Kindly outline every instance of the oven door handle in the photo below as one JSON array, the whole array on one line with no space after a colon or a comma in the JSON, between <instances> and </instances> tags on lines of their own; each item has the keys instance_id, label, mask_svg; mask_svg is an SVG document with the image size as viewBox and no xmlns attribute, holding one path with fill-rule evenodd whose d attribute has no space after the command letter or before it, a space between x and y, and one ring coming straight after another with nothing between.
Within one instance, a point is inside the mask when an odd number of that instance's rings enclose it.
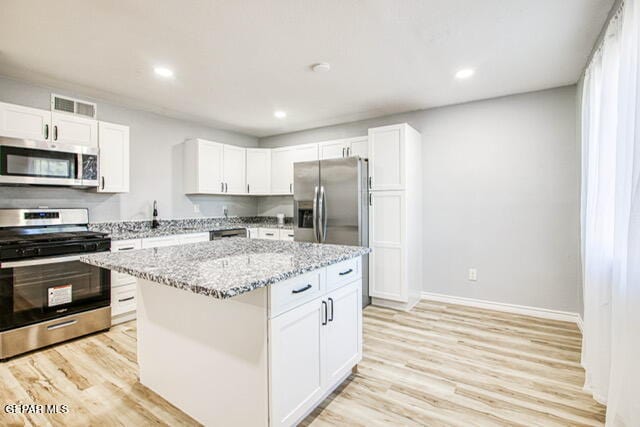
<instances>
[{"instance_id":1,"label":"oven door handle","mask_svg":"<svg viewBox=\"0 0 640 427\"><path fill-rule=\"evenodd\" d=\"M67 262L79 261L81 255L75 255L73 256L51 257L45 258L26 260L22 261L18 261L6 262L0 263L0 269L4 269L13 268L34 266Z\"/></svg>"}]
</instances>

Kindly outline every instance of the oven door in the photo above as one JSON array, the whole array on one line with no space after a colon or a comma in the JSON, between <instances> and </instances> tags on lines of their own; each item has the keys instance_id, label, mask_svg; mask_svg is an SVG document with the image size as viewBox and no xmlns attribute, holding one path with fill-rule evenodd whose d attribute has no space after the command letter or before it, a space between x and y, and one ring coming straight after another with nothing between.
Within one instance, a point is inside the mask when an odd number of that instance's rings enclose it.
<instances>
[{"instance_id":1,"label":"oven door","mask_svg":"<svg viewBox=\"0 0 640 427\"><path fill-rule=\"evenodd\" d=\"M0 138L0 183L15 184L76 186L97 186L97 148L24 140L9 138Z\"/></svg>"},{"instance_id":2,"label":"oven door","mask_svg":"<svg viewBox=\"0 0 640 427\"><path fill-rule=\"evenodd\" d=\"M1 263L0 268L0 331L19 327L96 308L110 306L110 274L108 270L78 262L79 256L66 256Z\"/></svg>"}]
</instances>

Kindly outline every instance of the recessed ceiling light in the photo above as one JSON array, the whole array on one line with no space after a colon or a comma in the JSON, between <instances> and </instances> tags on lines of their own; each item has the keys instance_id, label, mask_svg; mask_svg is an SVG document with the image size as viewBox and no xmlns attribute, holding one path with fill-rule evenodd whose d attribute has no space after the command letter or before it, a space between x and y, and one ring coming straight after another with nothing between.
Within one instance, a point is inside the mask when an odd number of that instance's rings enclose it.
<instances>
[{"instance_id":1,"label":"recessed ceiling light","mask_svg":"<svg viewBox=\"0 0 640 427\"><path fill-rule=\"evenodd\" d=\"M323 63L317 63L312 65L311 68L314 72L327 72L329 71L331 67L329 63L321 62Z\"/></svg>"},{"instance_id":2,"label":"recessed ceiling light","mask_svg":"<svg viewBox=\"0 0 640 427\"><path fill-rule=\"evenodd\" d=\"M274 116L279 119L282 119L286 117L287 115L288 114L284 111L279 111L281 110L274 112Z\"/></svg>"},{"instance_id":3,"label":"recessed ceiling light","mask_svg":"<svg viewBox=\"0 0 640 427\"><path fill-rule=\"evenodd\" d=\"M162 77L167 78L172 78L174 74L172 70L168 68L164 67L155 67L154 70L155 74Z\"/></svg>"},{"instance_id":4,"label":"recessed ceiling light","mask_svg":"<svg viewBox=\"0 0 640 427\"><path fill-rule=\"evenodd\" d=\"M456 72L455 77L458 79L466 79L472 76L475 72L475 70L470 68L465 68L467 69L462 69Z\"/></svg>"}]
</instances>

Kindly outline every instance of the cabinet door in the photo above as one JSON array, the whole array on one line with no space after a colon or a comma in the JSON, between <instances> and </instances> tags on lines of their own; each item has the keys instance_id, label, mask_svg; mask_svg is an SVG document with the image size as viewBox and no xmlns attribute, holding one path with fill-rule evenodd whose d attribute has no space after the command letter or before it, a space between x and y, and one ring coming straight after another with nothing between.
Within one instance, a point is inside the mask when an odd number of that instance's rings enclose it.
<instances>
[{"instance_id":1,"label":"cabinet door","mask_svg":"<svg viewBox=\"0 0 640 427\"><path fill-rule=\"evenodd\" d=\"M290 183L291 195L294 191L293 176L293 164L300 162L313 161L318 160L318 144L310 144L306 145L296 146L293 152L293 158L291 168L291 185Z\"/></svg>"},{"instance_id":2,"label":"cabinet door","mask_svg":"<svg viewBox=\"0 0 640 427\"><path fill-rule=\"evenodd\" d=\"M358 156L364 159L368 159L368 137L364 137L356 138L349 140L349 147L348 156Z\"/></svg>"},{"instance_id":3,"label":"cabinet door","mask_svg":"<svg viewBox=\"0 0 640 427\"><path fill-rule=\"evenodd\" d=\"M247 193L246 182L246 149L244 148L230 145L223 145L223 168L225 187L225 193L231 193L236 194L243 193Z\"/></svg>"},{"instance_id":4,"label":"cabinet door","mask_svg":"<svg viewBox=\"0 0 640 427\"><path fill-rule=\"evenodd\" d=\"M293 148L280 148L272 150L271 157L271 192L274 194L289 194L292 192L293 172Z\"/></svg>"},{"instance_id":5,"label":"cabinet door","mask_svg":"<svg viewBox=\"0 0 640 427\"><path fill-rule=\"evenodd\" d=\"M374 250L369 256L369 280L370 296L404 302L408 302L408 291L405 281L404 249L406 220L405 213L405 194L401 191L370 192L371 205L369 209L369 246Z\"/></svg>"},{"instance_id":6,"label":"cabinet door","mask_svg":"<svg viewBox=\"0 0 640 427\"><path fill-rule=\"evenodd\" d=\"M339 288L325 296L328 306L328 311L325 342L326 348L326 380L325 387L331 387L338 383L362 358L361 347L361 279L346 286Z\"/></svg>"},{"instance_id":7,"label":"cabinet door","mask_svg":"<svg viewBox=\"0 0 640 427\"><path fill-rule=\"evenodd\" d=\"M324 317L324 305L322 300L318 298L269 320L270 372L270 426L292 426L313 407L317 404L324 391L324 375L322 362L324 357L324 327L321 322Z\"/></svg>"},{"instance_id":8,"label":"cabinet door","mask_svg":"<svg viewBox=\"0 0 640 427\"><path fill-rule=\"evenodd\" d=\"M269 194L271 191L271 149L260 149L248 148L246 151L246 165L247 171L246 175L247 179L247 192L250 194Z\"/></svg>"},{"instance_id":9,"label":"cabinet door","mask_svg":"<svg viewBox=\"0 0 640 427\"><path fill-rule=\"evenodd\" d=\"M372 190L400 190L404 189L405 183L404 157L405 145L405 129L404 125L395 125L369 129L369 174Z\"/></svg>"},{"instance_id":10,"label":"cabinet door","mask_svg":"<svg viewBox=\"0 0 640 427\"><path fill-rule=\"evenodd\" d=\"M198 141L198 157L197 161L198 175L198 192L203 193L222 193L224 189L223 184L223 145L218 143L207 141Z\"/></svg>"},{"instance_id":11,"label":"cabinet door","mask_svg":"<svg viewBox=\"0 0 640 427\"><path fill-rule=\"evenodd\" d=\"M294 241L294 233L293 229L280 229L279 232L279 240L288 241Z\"/></svg>"},{"instance_id":12,"label":"cabinet door","mask_svg":"<svg viewBox=\"0 0 640 427\"><path fill-rule=\"evenodd\" d=\"M35 140L40 141L48 140L51 133L51 111L37 109L6 103L0 103L0 135L2 136Z\"/></svg>"},{"instance_id":13,"label":"cabinet door","mask_svg":"<svg viewBox=\"0 0 640 427\"><path fill-rule=\"evenodd\" d=\"M99 162L100 184L98 188L98 192L112 193L129 192L129 127L120 125L103 122L99 122Z\"/></svg>"},{"instance_id":14,"label":"cabinet door","mask_svg":"<svg viewBox=\"0 0 640 427\"><path fill-rule=\"evenodd\" d=\"M344 140L338 140L334 141L330 141L319 143L319 156L320 160L329 159L342 158L347 156L346 150L348 146Z\"/></svg>"},{"instance_id":15,"label":"cabinet door","mask_svg":"<svg viewBox=\"0 0 640 427\"><path fill-rule=\"evenodd\" d=\"M177 236L178 244L186 244L204 242L210 241L210 236L209 232L204 232L200 233L195 233L185 234Z\"/></svg>"},{"instance_id":16,"label":"cabinet door","mask_svg":"<svg viewBox=\"0 0 640 427\"><path fill-rule=\"evenodd\" d=\"M52 122L52 132L51 137L53 142L66 143L76 145L82 145L94 147L98 147L98 123L96 120L87 118L74 116L69 114L59 113L51 112Z\"/></svg>"},{"instance_id":17,"label":"cabinet door","mask_svg":"<svg viewBox=\"0 0 640 427\"><path fill-rule=\"evenodd\" d=\"M254 239L259 238L258 229L259 228L247 228L247 238Z\"/></svg>"}]
</instances>

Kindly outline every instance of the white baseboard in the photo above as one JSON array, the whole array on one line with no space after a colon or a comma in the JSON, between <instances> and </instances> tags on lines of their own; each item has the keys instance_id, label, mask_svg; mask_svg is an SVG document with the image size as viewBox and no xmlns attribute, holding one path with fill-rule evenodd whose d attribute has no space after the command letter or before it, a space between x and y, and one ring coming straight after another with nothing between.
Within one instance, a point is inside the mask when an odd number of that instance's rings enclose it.
<instances>
[{"instance_id":1,"label":"white baseboard","mask_svg":"<svg viewBox=\"0 0 640 427\"><path fill-rule=\"evenodd\" d=\"M581 315L579 314L577 314L577 318L576 323L581 332L582 334L583 332L583 319Z\"/></svg>"},{"instance_id":2,"label":"white baseboard","mask_svg":"<svg viewBox=\"0 0 640 427\"><path fill-rule=\"evenodd\" d=\"M525 315L547 319L571 322L575 323L582 332L582 318L578 313L555 310L497 302L448 295L426 292L422 292L422 298L424 299L447 303L463 305L492 310Z\"/></svg>"}]
</instances>

